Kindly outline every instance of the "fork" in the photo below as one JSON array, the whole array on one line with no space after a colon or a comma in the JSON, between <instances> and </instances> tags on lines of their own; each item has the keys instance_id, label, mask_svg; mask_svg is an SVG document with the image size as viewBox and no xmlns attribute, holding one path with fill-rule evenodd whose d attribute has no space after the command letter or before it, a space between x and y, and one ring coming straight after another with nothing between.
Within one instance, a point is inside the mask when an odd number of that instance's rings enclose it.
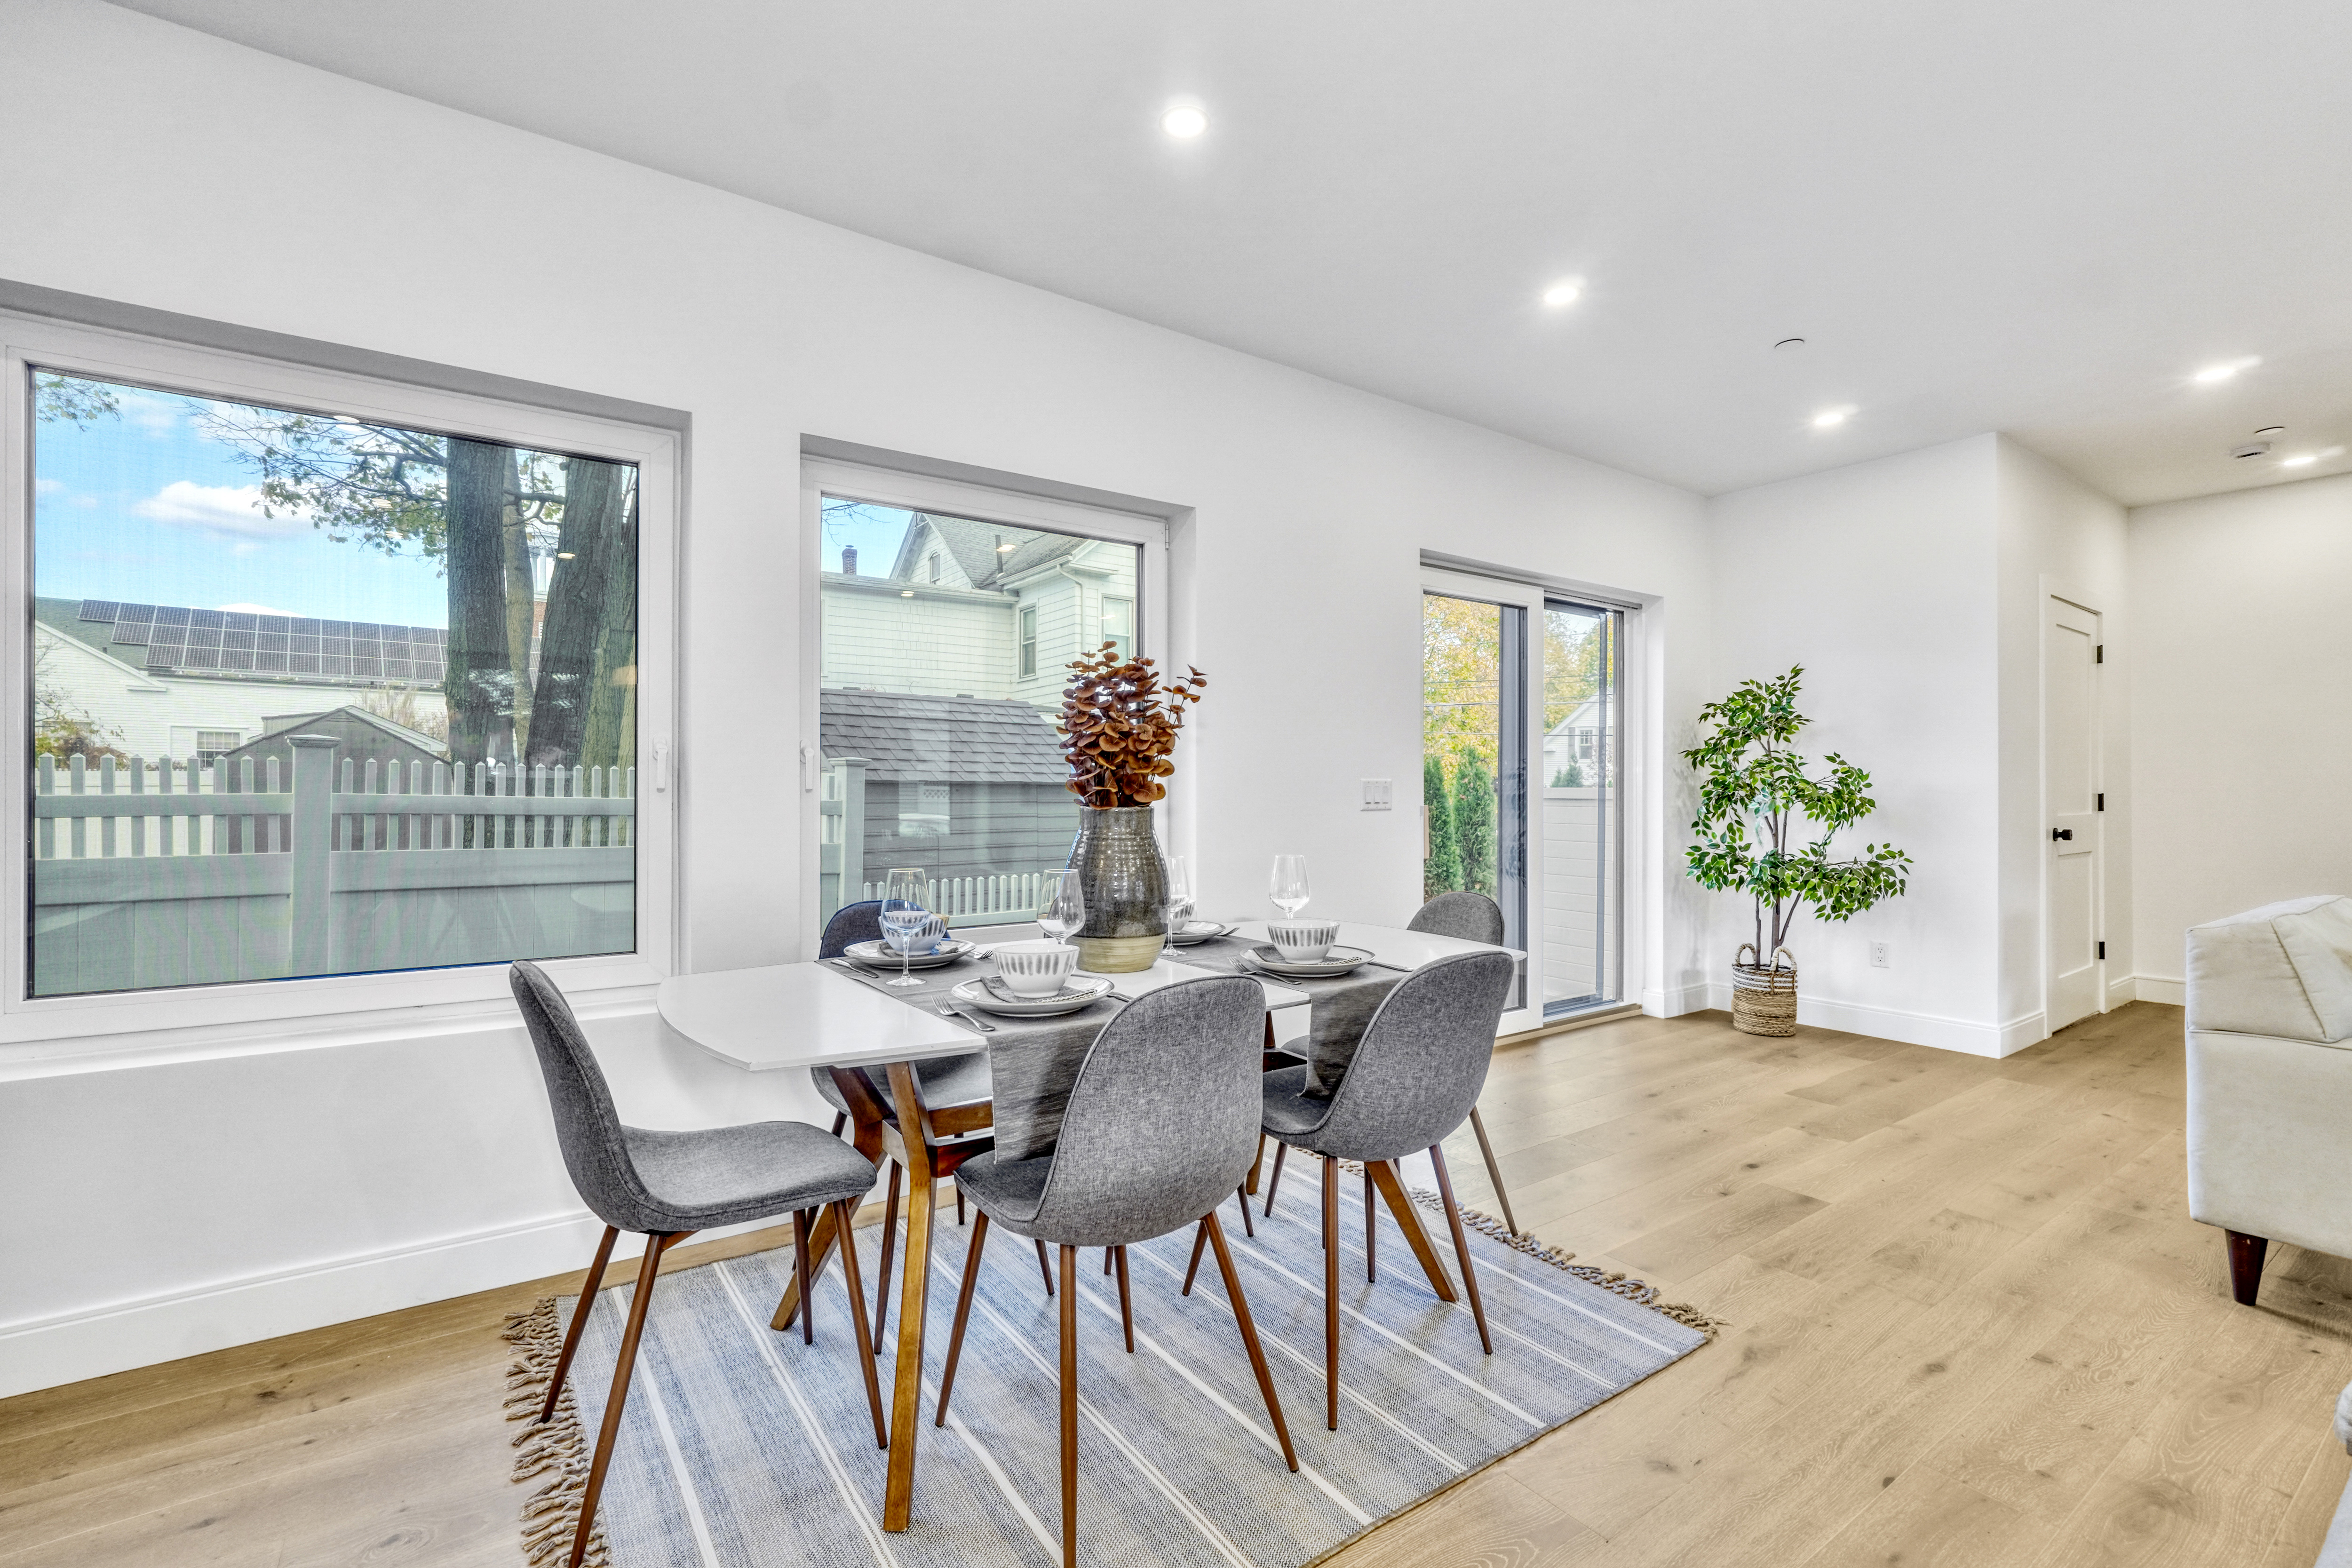
<instances>
[{"instance_id":1,"label":"fork","mask_svg":"<svg viewBox=\"0 0 2352 1568\"><path fill-rule=\"evenodd\" d=\"M957 1018L969 1024L981 1033L995 1033L995 1026L983 1021L946 1001L936 1004L936 1011L942 1016Z\"/></svg>"}]
</instances>

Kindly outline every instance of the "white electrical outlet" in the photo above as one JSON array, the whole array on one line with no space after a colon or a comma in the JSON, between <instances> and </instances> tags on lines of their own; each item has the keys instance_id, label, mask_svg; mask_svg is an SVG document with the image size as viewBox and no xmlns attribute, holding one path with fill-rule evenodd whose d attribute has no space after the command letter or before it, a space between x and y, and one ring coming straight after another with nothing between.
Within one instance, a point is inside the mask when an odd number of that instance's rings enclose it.
<instances>
[{"instance_id":1,"label":"white electrical outlet","mask_svg":"<svg viewBox=\"0 0 2352 1568\"><path fill-rule=\"evenodd\" d=\"M1388 811L1392 809L1393 804L1392 780L1387 778L1372 779L1361 779L1361 811Z\"/></svg>"},{"instance_id":2,"label":"white electrical outlet","mask_svg":"<svg viewBox=\"0 0 2352 1568\"><path fill-rule=\"evenodd\" d=\"M1891 968L1891 944L1884 942L1872 942L1869 945L1869 961L1872 967Z\"/></svg>"}]
</instances>

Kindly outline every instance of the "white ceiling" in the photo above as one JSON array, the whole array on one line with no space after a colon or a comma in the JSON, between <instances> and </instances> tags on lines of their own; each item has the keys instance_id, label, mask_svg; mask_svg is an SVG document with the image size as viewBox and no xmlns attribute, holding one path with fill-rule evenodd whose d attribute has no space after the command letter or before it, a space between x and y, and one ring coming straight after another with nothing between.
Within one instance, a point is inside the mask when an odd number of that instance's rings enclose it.
<instances>
[{"instance_id":1,"label":"white ceiling","mask_svg":"<svg viewBox=\"0 0 2352 1568\"><path fill-rule=\"evenodd\" d=\"M2275 457L2352 440L2352 5L2301 0L2225 5L2207 0L1489 0L1475 5L1387 0L1191 0L1181 5L789 0L128 0L136 9L298 60L684 176L1533 440L1711 493L1993 429L2008 430L2117 499L2135 503L2352 469L2352 452L2295 470L2222 455L2261 425L2289 427ZM1180 94L1198 97L1213 124L1196 143L1166 139L1157 117ZM2255 354L2263 362L2228 385L2189 385L2198 366ZM1570 274L1587 280L1581 302L1547 312L1538 291ZM1838 431L1811 430L1812 412L1844 403L1860 411Z\"/></svg>"}]
</instances>

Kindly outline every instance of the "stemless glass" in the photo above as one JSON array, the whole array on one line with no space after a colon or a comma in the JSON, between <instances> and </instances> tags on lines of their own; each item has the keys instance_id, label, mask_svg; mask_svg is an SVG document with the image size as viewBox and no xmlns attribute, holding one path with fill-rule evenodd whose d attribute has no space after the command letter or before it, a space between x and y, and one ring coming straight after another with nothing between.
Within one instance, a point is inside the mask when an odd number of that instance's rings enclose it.
<instances>
[{"instance_id":1,"label":"stemless glass","mask_svg":"<svg viewBox=\"0 0 2352 1568\"><path fill-rule=\"evenodd\" d=\"M879 921L892 946L899 951L902 960L901 976L884 983L891 987L914 986L922 984L910 973L911 950L918 937L933 918L924 906L926 879L920 868L891 868L887 873Z\"/></svg>"},{"instance_id":2,"label":"stemless glass","mask_svg":"<svg viewBox=\"0 0 2352 1568\"><path fill-rule=\"evenodd\" d=\"M1167 927L1171 936L1182 930L1195 914L1195 901L1191 884L1187 858L1181 856L1167 858Z\"/></svg>"},{"instance_id":3,"label":"stemless glass","mask_svg":"<svg viewBox=\"0 0 2352 1568\"><path fill-rule=\"evenodd\" d=\"M1294 918L1308 903L1310 895L1306 856L1300 855L1277 855L1274 860L1269 887L1271 900L1286 919Z\"/></svg>"},{"instance_id":4,"label":"stemless glass","mask_svg":"<svg viewBox=\"0 0 2352 1568\"><path fill-rule=\"evenodd\" d=\"M1070 935L1082 928L1087 917L1080 876L1076 870L1050 869L1042 874L1039 891L1037 924L1047 936L1058 942L1066 942Z\"/></svg>"}]
</instances>

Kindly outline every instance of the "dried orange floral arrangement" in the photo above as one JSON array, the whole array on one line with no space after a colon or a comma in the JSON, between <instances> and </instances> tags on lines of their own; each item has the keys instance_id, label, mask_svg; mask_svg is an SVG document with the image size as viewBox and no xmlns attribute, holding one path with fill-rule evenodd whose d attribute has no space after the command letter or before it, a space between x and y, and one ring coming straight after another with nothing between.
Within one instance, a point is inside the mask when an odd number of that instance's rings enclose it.
<instances>
[{"instance_id":1,"label":"dried orange floral arrangement","mask_svg":"<svg viewBox=\"0 0 2352 1568\"><path fill-rule=\"evenodd\" d=\"M1072 661L1066 668L1076 672L1065 689L1061 716L1062 747L1072 770L1066 787L1089 807L1126 807L1153 804L1165 796L1164 780L1175 772L1171 756L1189 704L1198 704L1208 681L1197 668L1163 686L1151 658L1121 659L1113 642L1106 642L1093 654Z\"/></svg>"}]
</instances>

